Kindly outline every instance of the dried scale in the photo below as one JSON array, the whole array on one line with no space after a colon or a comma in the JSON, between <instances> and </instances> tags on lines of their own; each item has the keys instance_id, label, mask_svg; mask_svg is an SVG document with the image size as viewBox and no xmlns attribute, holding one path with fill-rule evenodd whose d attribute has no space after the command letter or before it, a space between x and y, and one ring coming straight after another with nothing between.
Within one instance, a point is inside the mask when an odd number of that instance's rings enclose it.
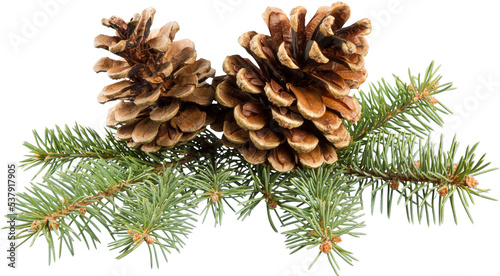
<instances>
[{"instance_id":1,"label":"dried scale","mask_svg":"<svg viewBox=\"0 0 500 276\"><path fill-rule=\"evenodd\" d=\"M331 164L337 160L336 150L348 146L351 139L343 120L347 120L353 123L360 119L361 109L357 99L348 95L351 89L357 89L366 79L367 73L364 67L364 58L369 48L364 35L370 34L371 26L369 19L362 19L347 27L343 27L350 16L350 7L340 1L329 7L321 7L307 24L305 22L306 10L303 6L291 10L290 20L280 8L267 8L263 16L270 32L270 36L251 31L243 34L238 41L256 61L257 66L249 60L238 55L229 56L224 60L223 69L228 76L214 78L217 102L226 108L226 114L223 121L213 125L214 130L223 131L223 140L225 145L238 148L248 162L255 164L268 163L277 171L284 172L292 170L299 164L308 168L315 168L325 163Z\"/></svg>"},{"instance_id":2,"label":"dried scale","mask_svg":"<svg viewBox=\"0 0 500 276\"><path fill-rule=\"evenodd\" d=\"M98 97L98 102L120 101L109 110L106 122L107 126L117 127L116 140L127 141L130 148L139 148L147 152L154 152L164 148L169 148L192 139L215 119L212 104L214 97L214 89L205 81L214 75L215 71L208 60L197 58L194 43L188 39L173 41L180 26L175 22L171 22L156 30L150 30L155 12L154 8L147 8L141 15L137 14L127 23L122 19L117 17L102 20L103 25L117 30L115 36L99 35L94 40L95 48L103 48L119 56L118 61L107 57L101 58L94 66L95 72L106 72L110 78L120 80L104 88Z\"/></svg>"}]
</instances>

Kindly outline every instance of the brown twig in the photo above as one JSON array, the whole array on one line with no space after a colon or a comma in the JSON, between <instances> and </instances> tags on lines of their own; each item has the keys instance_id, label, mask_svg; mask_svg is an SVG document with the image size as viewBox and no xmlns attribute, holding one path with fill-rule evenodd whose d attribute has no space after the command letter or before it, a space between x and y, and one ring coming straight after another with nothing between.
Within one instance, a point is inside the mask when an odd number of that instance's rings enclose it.
<instances>
[{"instance_id":1,"label":"brown twig","mask_svg":"<svg viewBox=\"0 0 500 276\"><path fill-rule=\"evenodd\" d=\"M75 157L82 158L107 159L118 158L118 156L110 154L100 154L80 153L67 153L63 154L59 153L49 153L46 155L36 153L33 155L35 159L42 160L46 162L48 162L53 159L56 158L62 158Z\"/></svg>"},{"instance_id":2,"label":"brown twig","mask_svg":"<svg viewBox=\"0 0 500 276\"><path fill-rule=\"evenodd\" d=\"M360 177L369 177L373 178L382 179L387 182L391 183L390 185L392 189L397 189L400 182L423 183L432 183L437 186L439 186L438 191L442 197L448 193L448 185L460 187L465 187L471 188L477 186L478 182L472 176L468 175L462 179L456 174L451 174L447 177L451 180L444 183L443 179L432 179L421 177L404 175L400 175L395 173L387 172L382 173L371 170L363 169L359 168L355 170L347 165L345 165L346 173ZM415 164L418 169L419 160ZM454 171L456 168L455 164Z\"/></svg>"},{"instance_id":3,"label":"brown twig","mask_svg":"<svg viewBox=\"0 0 500 276\"><path fill-rule=\"evenodd\" d=\"M59 228L59 224L57 220L64 217L70 213L78 212L83 215L87 212L85 206L101 201L104 197L112 197L116 194L124 190L127 187L124 185L131 184L124 181L124 182L119 183L106 190L88 197L84 199L77 202L71 203L65 201L67 200L61 199L63 204L69 203L66 207L61 210L52 213L44 216L44 219L40 220L33 221L31 225L31 230L38 231L40 228L40 226L47 225L51 231Z\"/></svg>"}]
</instances>

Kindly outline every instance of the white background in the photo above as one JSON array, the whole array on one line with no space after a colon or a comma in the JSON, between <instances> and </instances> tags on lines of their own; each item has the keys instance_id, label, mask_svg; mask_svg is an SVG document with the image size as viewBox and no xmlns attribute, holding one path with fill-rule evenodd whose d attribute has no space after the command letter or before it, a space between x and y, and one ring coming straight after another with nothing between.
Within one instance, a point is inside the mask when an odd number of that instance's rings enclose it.
<instances>
[{"instance_id":1,"label":"white background","mask_svg":"<svg viewBox=\"0 0 500 276\"><path fill-rule=\"evenodd\" d=\"M182 28L175 39L189 38L195 42L199 57L210 59L218 74L222 74L221 64L225 56L231 54L247 55L237 42L240 34L250 30L268 34L261 16L267 5L280 7L287 13L298 5L306 6L310 17L319 6L330 5L332 1L256 1L229 0L187 1L39 1L1 1L2 21L0 28L2 94L1 179L4 184L7 161L21 161L27 152L21 145L23 141L33 141L31 131L59 125L79 123L103 131L105 115L110 106L97 104L96 97L103 86L113 82L104 74L96 75L92 69L93 64L108 52L92 48L95 35L113 33L100 24L101 18L116 15L126 20L150 5L157 10L153 27L158 28L170 21L176 20ZM487 153L495 168L500 166L498 139L500 90L498 19L498 5L493 1L356 0L348 2L352 11L350 24L361 18L370 18L374 27L370 38L370 51L366 59L366 67L369 73L368 83L383 78L390 79L392 73L406 78L408 66L420 73L433 60L442 66L440 71L445 82L453 82L457 90L437 97L456 113L447 118L445 127L436 131L444 133L447 142L456 132L463 152L465 146L480 142L478 153ZM118 252L108 252L106 245L110 240L107 235L102 235L103 242L98 249L87 250L83 243L79 243L74 258L65 252L60 260L48 267L46 246L41 239L32 247L24 246L18 250L18 270L7 269L5 257L0 258L0 275L143 275L324 275L333 273L325 259L308 272L307 267L317 249L290 255L284 244L284 237L269 228L263 205L249 218L241 223L229 212L224 218L222 227L214 228L212 219L197 226L181 253L170 254L168 263L163 263L159 269L150 269L146 246L120 261L114 259ZM443 226L410 225L407 221L402 206L397 206L390 220L377 212L372 216L366 209L364 236L360 238L345 238L341 244L359 259L353 267L341 262L341 275L500 275L500 203L478 199L470 209L475 223L470 223L462 209L458 208L459 224L455 225L449 211ZM491 188L491 196L500 198L499 171L477 177L481 188ZM29 185L33 173L20 171L19 188ZM0 240L1 256L6 255L6 232L2 230ZM0 204L2 212L6 209L6 187L1 189ZM47 10L42 3L56 3Z\"/></svg>"}]
</instances>

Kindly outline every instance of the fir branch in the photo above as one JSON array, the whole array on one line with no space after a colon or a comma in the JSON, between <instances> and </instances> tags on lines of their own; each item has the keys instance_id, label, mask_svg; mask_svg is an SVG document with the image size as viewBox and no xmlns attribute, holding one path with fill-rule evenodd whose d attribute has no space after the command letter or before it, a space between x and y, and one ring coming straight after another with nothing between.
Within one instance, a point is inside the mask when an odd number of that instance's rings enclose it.
<instances>
[{"instance_id":1,"label":"fir branch","mask_svg":"<svg viewBox=\"0 0 500 276\"><path fill-rule=\"evenodd\" d=\"M98 222L110 232L109 227L113 213L114 203L114 198L128 186L140 183L150 176L143 167L132 164L123 165L100 159L101 160L93 160L81 165L80 170L76 171L70 169L56 173L46 178L44 182L27 188L27 192L18 194L19 204L16 218L20 223L16 227L21 230L15 238L24 239L19 245L31 239L33 244L39 236L45 236L49 247L49 264L55 257L55 241L57 236L60 242L59 251L61 257L63 243L65 243L71 254L74 255L73 243L75 239L80 240L80 236L89 248L88 238L96 248L96 242L100 242L95 231L100 231L94 221Z\"/></svg>"},{"instance_id":2,"label":"fir branch","mask_svg":"<svg viewBox=\"0 0 500 276\"><path fill-rule=\"evenodd\" d=\"M248 193L248 187L241 184L244 178L241 174L235 174L233 169L229 169L232 163L224 158L213 158L200 161L190 168L191 173L188 186L192 188L196 194L195 204L205 201L206 205L200 213L203 217L203 223L210 210L214 216L215 221L215 225L222 223L222 219L224 212L224 205L228 206L231 210L235 211L228 200L232 200L239 202L238 198L242 197Z\"/></svg>"},{"instance_id":3,"label":"fir branch","mask_svg":"<svg viewBox=\"0 0 500 276\"><path fill-rule=\"evenodd\" d=\"M287 184L287 180L290 175L271 170L268 166L260 165L248 165L248 171L250 174L245 185L249 187L249 194L247 199L239 204L243 206L237 213L239 214L239 219L244 219L250 215L253 210L257 207L260 202L266 202L266 211L270 225L275 232L278 232L272 218L271 213L274 213L277 218L282 222L279 214L277 210L282 201L282 197L281 196L285 191L280 187Z\"/></svg>"},{"instance_id":4,"label":"fir branch","mask_svg":"<svg viewBox=\"0 0 500 276\"><path fill-rule=\"evenodd\" d=\"M209 131L205 131L199 134L197 138L183 145L180 145L174 148L153 153L149 153L127 147L126 143L117 141L114 134L111 130L107 129L105 138L101 137L95 130L83 127L77 124L72 129L67 126L62 129L58 126L53 129L46 129L43 138L35 131L33 131L35 140L34 144L26 142L23 144L30 150L30 155L27 155L27 159L23 160L21 165L27 169L34 167L40 167L35 177L41 172L46 169L45 175L49 176L58 170L68 168L73 164L77 165L88 160L99 159L103 159L120 160L140 165L150 166L160 170L164 167L175 166L191 162L196 159L200 154L213 153L221 146L219 139Z\"/></svg>"},{"instance_id":5,"label":"fir branch","mask_svg":"<svg viewBox=\"0 0 500 276\"><path fill-rule=\"evenodd\" d=\"M170 249L180 250L184 243L181 237L186 237L195 226L190 221L195 221L193 208L195 208L194 194L186 191L186 184L188 180L174 169L166 169L163 173L144 181L141 185L135 186L128 190L123 198L123 207L119 208L113 222L114 234L121 238L109 244L110 249L121 249L117 259L125 257L140 246L144 242L148 245L150 254L151 266L152 268L154 260L159 267L157 247L159 248L166 262L167 260L166 253L170 253Z\"/></svg>"},{"instance_id":6,"label":"fir branch","mask_svg":"<svg viewBox=\"0 0 500 276\"><path fill-rule=\"evenodd\" d=\"M403 198L406 207L408 220L414 222L414 210L420 223L425 214L429 225L431 213L434 224L439 216L439 223L443 223L445 203L453 204L455 198L460 197L463 207L472 222L472 218L468 210L469 204L468 199L473 202L472 196L488 197L482 195L489 190L482 190L476 187L478 182L472 177L490 171L487 167L491 163L485 163L484 154L479 160L475 160L475 152L477 144L466 149L464 156L457 158L458 143L454 139L449 150L445 151L442 138L437 148L429 139L425 144L418 143L418 139L415 135L378 133L367 137L365 143L356 143L349 152L343 152L339 160L340 170L360 181L360 191L372 186L372 211L373 213L376 196L380 195L380 207L382 213L384 204L384 189L387 196L387 212L390 217L394 193L400 193L398 204ZM454 204L452 208L454 219L457 224L456 214ZM438 207L438 217L435 211Z\"/></svg>"},{"instance_id":7,"label":"fir branch","mask_svg":"<svg viewBox=\"0 0 500 276\"><path fill-rule=\"evenodd\" d=\"M360 91L359 95L362 112L360 120L355 124L350 126L350 130L353 141L359 141L369 134L389 131L404 132L416 135L420 137L427 136L432 130L431 121L440 126L444 123L439 114L448 114L452 113L446 107L436 100L434 96L440 93L454 89L451 83L438 84L442 77L436 73L439 68L434 68L434 63L432 62L421 79L421 75L413 76L409 70L410 84L406 84L399 78L395 76L395 86L389 85L383 78L377 85L371 84L368 92Z\"/></svg>"},{"instance_id":8,"label":"fir branch","mask_svg":"<svg viewBox=\"0 0 500 276\"><path fill-rule=\"evenodd\" d=\"M294 253L304 248L311 248L319 246L317 258L311 263L311 267L323 252L326 255L334 271L337 275L339 266L333 253L351 265L354 258L351 252L345 250L339 244L342 240L341 236L346 235L357 237L362 234L354 231L360 227L364 227L364 223L356 221L362 216L357 213L362 209L359 196L355 195L354 180L349 179L334 171L334 167L323 167L313 170L299 170L290 179L290 185L282 186L285 190L282 196L286 202L280 206L285 212L283 221L287 221L284 226L293 226L295 228L284 232L287 246Z\"/></svg>"},{"instance_id":9,"label":"fir branch","mask_svg":"<svg viewBox=\"0 0 500 276\"><path fill-rule=\"evenodd\" d=\"M96 233L99 229L95 222L103 226L113 235L109 227L115 214L116 197L120 198L128 186L141 184L153 175L163 175L167 169L183 165L185 169L192 171L197 167L197 163L219 155L223 159L233 159L240 163L234 150L221 150L222 142L209 131L201 132L196 139L175 148L154 153L149 153L128 148L126 144L115 140L113 132L107 131L106 138L101 138L94 130L77 125L72 129L66 126L63 132L58 126L53 130L47 129L43 139L34 131L36 146L25 142L31 153L23 163L26 168L41 166L38 173L46 169L44 181L35 185L24 194L20 194L21 206L18 220L24 222L17 227L22 230L17 237L24 240L21 244L31 239L35 240L40 235L45 236L49 245L49 263L55 258L54 234L61 240L59 256L64 242L73 255L73 240L83 238L89 248L89 240L96 246L96 242L100 242ZM232 185L234 178L233 171L228 172L228 183ZM237 187L234 191L241 191L243 187ZM137 181L132 181L132 176L137 176ZM84 214L90 214L87 218ZM217 179L214 183L219 184Z\"/></svg>"},{"instance_id":10,"label":"fir branch","mask_svg":"<svg viewBox=\"0 0 500 276\"><path fill-rule=\"evenodd\" d=\"M46 129L43 138L34 130L35 144L25 142L24 144L29 150L31 154L26 159L21 162L21 166L27 169L38 166L41 167L36 175L47 168L45 176L49 176L58 170L70 167L76 161L98 159L124 159L138 163L152 166L157 165L152 157L143 152L130 149L123 143L116 141L113 134L108 130L105 138L103 138L93 129L80 126L77 124L72 129L67 126L62 129L58 126L53 129Z\"/></svg>"}]
</instances>

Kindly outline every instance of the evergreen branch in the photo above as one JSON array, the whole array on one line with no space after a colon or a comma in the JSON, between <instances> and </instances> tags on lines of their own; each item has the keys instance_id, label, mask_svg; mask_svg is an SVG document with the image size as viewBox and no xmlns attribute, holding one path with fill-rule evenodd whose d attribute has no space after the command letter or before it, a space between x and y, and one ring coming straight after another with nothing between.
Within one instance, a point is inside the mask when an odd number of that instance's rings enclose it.
<instances>
[{"instance_id":1,"label":"evergreen branch","mask_svg":"<svg viewBox=\"0 0 500 276\"><path fill-rule=\"evenodd\" d=\"M114 203L113 198L129 186L140 183L149 176L143 167L132 164L125 165L102 160L92 160L82 165L78 171L68 169L68 170L56 173L45 179L44 183L39 183L27 189L25 193L18 194L19 201L18 212L16 219L20 222L16 227L21 230L15 238L24 239L21 244L33 238L32 245L38 236L44 235L49 245L49 264L55 257L55 233L60 242L59 257L61 254L63 241L73 256L73 240L83 238L89 248L88 238L96 248L96 242L100 242L95 232L100 230L94 222L95 219L110 232L109 227L113 213Z\"/></svg>"},{"instance_id":2,"label":"evergreen branch","mask_svg":"<svg viewBox=\"0 0 500 276\"><path fill-rule=\"evenodd\" d=\"M420 137L428 135L432 129L430 123L433 122L441 127L443 122L439 114L450 114L451 112L443 105L434 98L435 95L453 89L451 83L439 85L441 78L437 73L438 68L434 69L434 63L432 62L424 74L423 78L419 75L414 77L409 70L410 85L406 84L399 78L395 76L395 86L391 86L383 78L377 85L371 84L368 92L360 91L360 101L362 112L360 120L355 125L350 125L352 140L359 141L369 134L379 132L385 132L389 131L404 132L416 135Z\"/></svg>"},{"instance_id":3,"label":"evergreen branch","mask_svg":"<svg viewBox=\"0 0 500 276\"><path fill-rule=\"evenodd\" d=\"M281 186L286 184L289 175L271 170L268 166L260 165L249 165L248 170L250 174L245 185L249 187L250 191L247 199L239 204L243 206L237 213L239 214L239 219L244 219L251 214L252 211L257 207L260 202L265 202L267 214L270 225L275 232L278 232L271 215L273 212L282 224L282 221L278 213L276 208L281 204L282 200L281 196L284 192Z\"/></svg>"},{"instance_id":4,"label":"evergreen branch","mask_svg":"<svg viewBox=\"0 0 500 276\"><path fill-rule=\"evenodd\" d=\"M21 166L28 169L37 166L41 166L37 174L47 168L45 176L49 176L59 169L70 166L74 162L80 160L105 159L126 159L130 161L134 161L140 164L152 165L156 165L153 159L146 153L130 149L123 143L116 141L113 134L108 130L105 138L100 137L95 130L76 125L71 129L66 125L63 130L58 126L53 129L46 129L43 138L34 130L35 145L25 141L24 145L29 149L31 154L26 159L21 162Z\"/></svg>"},{"instance_id":5,"label":"evergreen branch","mask_svg":"<svg viewBox=\"0 0 500 276\"><path fill-rule=\"evenodd\" d=\"M239 203L238 198L242 197L248 193L248 187L240 184L244 178L240 174L235 174L233 169L229 169L232 163L223 157L221 159L213 157L202 161L190 168L191 174L188 186L192 188L197 192L196 197L195 204L205 201L206 205L199 215L203 215L203 223L210 210L214 216L215 221L215 225L222 223L222 219L224 212L224 205L227 205L231 210L235 211L228 200L234 200Z\"/></svg>"},{"instance_id":6,"label":"evergreen branch","mask_svg":"<svg viewBox=\"0 0 500 276\"><path fill-rule=\"evenodd\" d=\"M24 145L29 149L31 154L27 155L27 159L23 160L21 165L27 169L34 167L40 166L39 172L34 177L47 168L45 175L49 176L59 169L69 168L74 163L78 164L82 161L97 159L106 159L127 161L139 165L144 165L157 168L159 171L164 167L175 166L191 162L201 154L209 152L214 153L221 144L218 138L209 131L205 131L197 136L197 138L183 145L178 146L172 149L159 151L154 153L149 153L127 147L126 143L117 141L113 132L108 129L104 138L100 136L95 130L76 125L71 129L66 125L63 131L58 125L53 129L46 129L43 138L34 130L35 145L25 141Z\"/></svg>"},{"instance_id":7,"label":"evergreen branch","mask_svg":"<svg viewBox=\"0 0 500 276\"><path fill-rule=\"evenodd\" d=\"M181 237L186 237L194 227L189 221L195 221L193 209L195 207L194 194L186 191L186 179L174 169L166 169L163 173L144 181L141 185L135 186L128 190L123 198L123 207L118 209L112 226L117 230L113 233L122 238L108 244L111 249L121 249L117 259L125 257L140 246L144 242L148 245L150 254L151 268L154 260L159 268L157 247L159 248L166 262L167 260L166 253L170 253L170 249L180 250L184 243Z\"/></svg>"},{"instance_id":8,"label":"evergreen branch","mask_svg":"<svg viewBox=\"0 0 500 276\"><path fill-rule=\"evenodd\" d=\"M333 253L351 265L354 258L351 252L345 250L337 244L342 241L341 236L346 235L357 237L362 234L354 231L365 224L356 221L362 216L357 214L362 209L359 196L355 194L354 181L347 178L338 173L334 172L334 167L329 167L323 167L313 170L298 170L296 174L290 178L290 185L283 186L285 190L283 197L287 202L280 206L285 212L284 221L288 221L285 226L292 225L296 228L284 232L287 246L294 253L301 249L319 246L318 256L311 265L317 260L321 253L325 253L334 271L338 275L338 264Z\"/></svg>"},{"instance_id":9,"label":"evergreen branch","mask_svg":"<svg viewBox=\"0 0 500 276\"><path fill-rule=\"evenodd\" d=\"M403 198L405 204L409 221L414 222L414 209L416 212L419 223L425 213L427 221L430 225L430 214L432 214L433 222L436 223L436 214L434 208L438 208L439 223L443 223L445 202L453 203L458 194L463 206L471 221L472 219L468 210L469 204L467 197L473 202L472 196L488 197L482 195L489 190L481 190L476 187L478 182L472 177L489 171L483 155L479 160L475 160L475 152L477 144L466 149L465 153L462 157L457 158L458 143L454 139L449 150L445 152L442 138L437 148L429 139L425 144L419 143L417 146L417 139L415 135L379 133L366 138L364 143L356 143L350 151L342 153L339 163L345 174L359 180L360 184L360 192L368 186L372 187L372 211L373 213L376 196L380 195L380 207L382 213L384 204L383 197L385 188L387 196L387 211L390 216L394 193L400 193L398 204ZM455 209L452 205L453 215L457 224ZM435 202L438 196L439 204Z\"/></svg>"},{"instance_id":10,"label":"evergreen branch","mask_svg":"<svg viewBox=\"0 0 500 276\"><path fill-rule=\"evenodd\" d=\"M58 126L55 130L46 129L44 139L34 131L36 146L25 142L31 153L23 163L23 167L41 166L37 174L47 168L43 182L35 185L24 194L20 194L21 213L17 219L24 222L17 227L22 230L17 239L24 239L21 244L31 239L35 240L40 235L45 236L49 245L49 264L55 257L54 233L61 240L59 256L64 242L74 255L73 240L83 238L89 248L89 240L96 246L96 242L100 242L95 232L100 230L93 220L96 220L113 235L109 227L111 223L110 218L114 217L114 197L131 185L140 184L153 174L163 174L165 169L185 165L189 168L199 160L219 154L221 145L220 140L209 131L202 132L196 139L175 148L155 153L147 153L129 148L125 144L116 140L112 132L108 130L105 138L101 138L94 130L76 125L72 130L66 126L63 132ZM227 150L223 157L234 156L234 151ZM134 182L129 178L135 175L143 175Z\"/></svg>"}]
</instances>

